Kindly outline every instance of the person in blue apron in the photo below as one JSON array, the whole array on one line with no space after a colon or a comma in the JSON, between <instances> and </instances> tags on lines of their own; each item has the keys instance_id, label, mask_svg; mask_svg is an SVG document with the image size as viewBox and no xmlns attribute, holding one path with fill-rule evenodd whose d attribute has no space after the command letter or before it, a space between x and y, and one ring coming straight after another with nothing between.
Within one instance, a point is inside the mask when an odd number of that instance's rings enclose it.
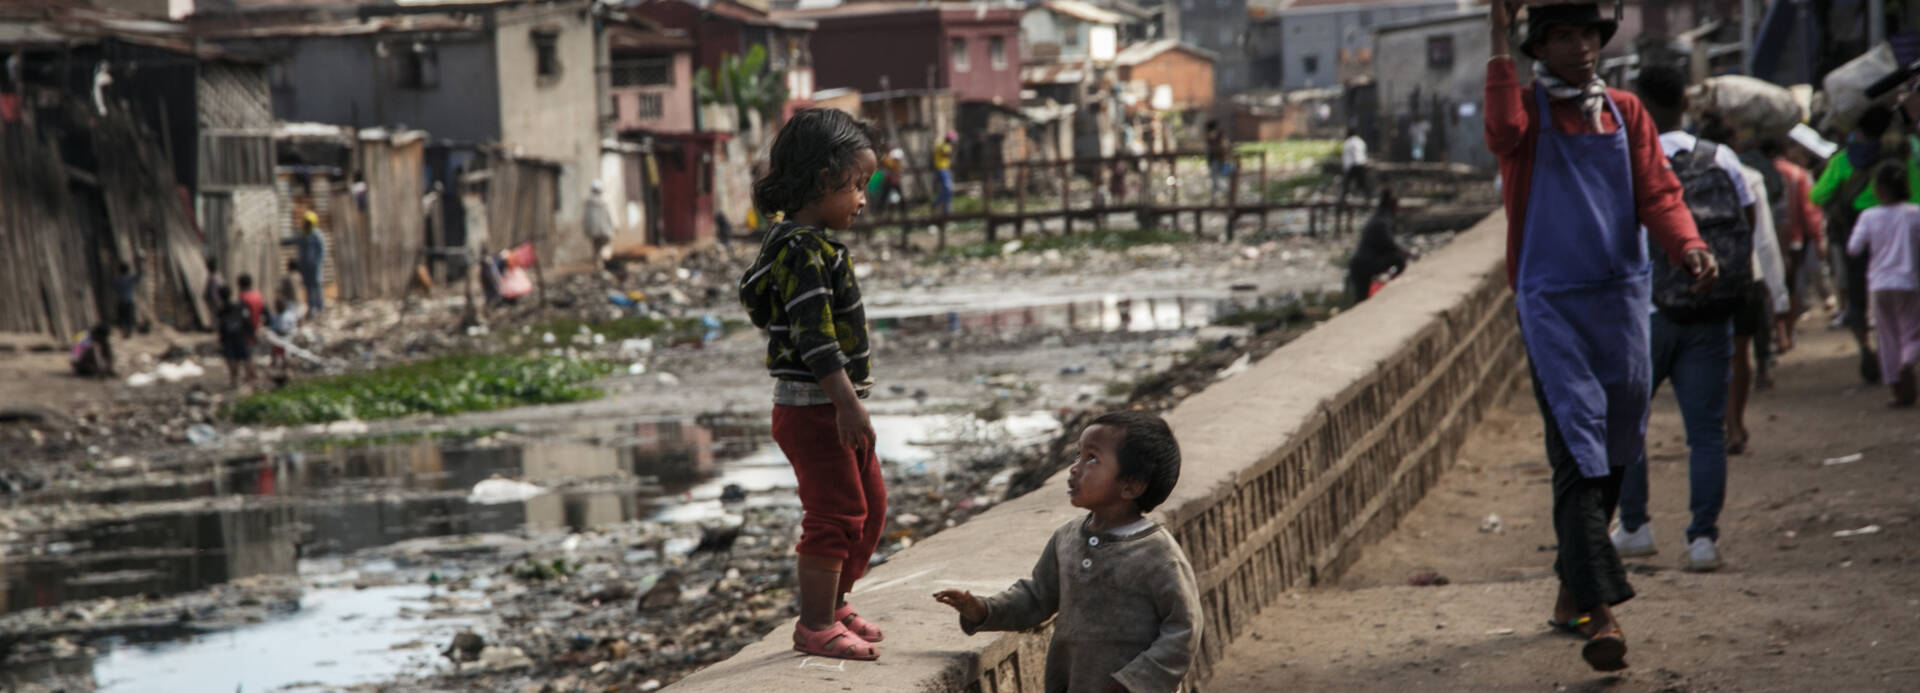
<instances>
[{"instance_id":1,"label":"person in blue apron","mask_svg":"<svg viewBox=\"0 0 1920 693\"><path fill-rule=\"evenodd\" d=\"M1586 639L1581 656L1597 671L1625 668L1626 639L1610 608L1635 596L1607 532L1627 465L1644 464L1644 441L1651 385L1648 312L1650 306L1648 237L1660 245L1674 262L1688 268L1704 290L1718 273L1711 254L1700 238L1658 141L1658 131L1643 105L1631 93L1608 88L1596 72L1599 50L1617 29L1617 21L1603 17L1596 3L1530 7L1521 51L1535 60L1533 84L1522 87L1509 48L1508 32L1519 6L1514 0L1495 0L1489 14L1493 50L1487 67L1485 133L1489 149L1498 157L1509 224L1507 266L1538 405L1542 412L1554 497L1553 512L1558 548L1554 567L1561 585L1550 623L1557 629Z\"/></svg>"}]
</instances>

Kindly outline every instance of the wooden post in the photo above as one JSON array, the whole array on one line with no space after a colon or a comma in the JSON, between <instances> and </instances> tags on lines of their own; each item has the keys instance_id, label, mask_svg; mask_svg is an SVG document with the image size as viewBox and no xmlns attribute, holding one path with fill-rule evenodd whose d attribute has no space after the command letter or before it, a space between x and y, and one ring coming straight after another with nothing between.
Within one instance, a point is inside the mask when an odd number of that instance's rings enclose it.
<instances>
[{"instance_id":1,"label":"wooden post","mask_svg":"<svg viewBox=\"0 0 1920 693\"><path fill-rule=\"evenodd\" d=\"M1268 212L1268 205L1271 201L1268 174L1268 152L1262 148L1260 156L1259 187L1259 198L1262 204L1259 212L1261 229L1264 230L1267 224Z\"/></svg>"},{"instance_id":2,"label":"wooden post","mask_svg":"<svg viewBox=\"0 0 1920 693\"><path fill-rule=\"evenodd\" d=\"M1061 192L1061 215L1063 222L1063 236L1072 234L1072 222L1070 196L1071 190L1070 168L1069 159L1062 157L1058 163Z\"/></svg>"},{"instance_id":3,"label":"wooden post","mask_svg":"<svg viewBox=\"0 0 1920 693\"><path fill-rule=\"evenodd\" d=\"M996 241L997 231L993 213L994 189L991 175L982 175L983 207L985 218L986 241L991 243Z\"/></svg>"},{"instance_id":4,"label":"wooden post","mask_svg":"<svg viewBox=\"0 0 1920 693\"><path fill-rule=\"evenodd\" d=\"M1014 221L1016 237L1023 235L1026 218L1026 205L1028 189L1030 182L1030 160L1023 160L1016 163L1016 217Z\"/></svg>"},{"instance_id":5,"label":"wooden post","mask_svg":"<svg viewBox=\"0 0 1920 693\"><path fill-rule=\"evenodd\" d=\"M1230 173L1228 196L1228 210L1226 214L1226 226L1224 234L1225 240L1232 241L1234 237L1234 225L1238 215L1238 182L1240 178L1240 158L1236 156L1233 159L1233 167Z\"/></svg>"},{"instance_id":6,"label":"wooden post","mask_svg":"<svg viewBox=\"0 0 1920 693\"><path fill-rule=\"evenodd\" d=\"M1111 164L1110 160L1102 158L1095 165L1095 172L1093 178L1095 193L1094 225L1097 232L1105 232L1105 225L1106 209L1111 202L1106 196L1109 186L1107 185L1108 169Z\"/></svg>"}]
</instances>

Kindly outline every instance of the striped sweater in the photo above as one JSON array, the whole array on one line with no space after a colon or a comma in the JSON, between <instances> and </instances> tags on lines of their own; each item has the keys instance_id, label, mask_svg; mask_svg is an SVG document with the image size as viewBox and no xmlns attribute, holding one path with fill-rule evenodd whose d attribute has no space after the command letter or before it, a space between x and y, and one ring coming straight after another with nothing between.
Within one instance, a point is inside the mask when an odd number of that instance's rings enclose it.
<instances>
[{"instance_id":1,"label":"striped sweater","mask_svg":"<svg viewBox=\"0 0 1920 693\"><path fill-rule=\"evenodd\" d=\"M760 253L739 284L740 299L754 325L766 332L768 343L766 362L769 374L780 381L776 389L776 404L819 404L827 402L817 383L844 368L858 395L864 398L872 388L869 336L862 299L846 246L822 230L783 221L770 231Z\"/></svg>"}]
</instances>

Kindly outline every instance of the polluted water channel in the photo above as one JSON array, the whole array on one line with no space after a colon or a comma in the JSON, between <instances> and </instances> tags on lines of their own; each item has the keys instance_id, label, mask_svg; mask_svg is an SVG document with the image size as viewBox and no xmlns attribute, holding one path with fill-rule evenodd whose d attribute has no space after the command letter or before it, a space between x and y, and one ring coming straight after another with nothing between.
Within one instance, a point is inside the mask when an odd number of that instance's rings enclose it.
<instances>
[{"instance_id":1,"label":"polluted water channel","mask_svg":"<svg viewBox=\"0 0 1920 693\"><path fill-rule=\"evenodd\" d=\"M675 537L627 549L625 560L640 562L692 551L702 525L728 521L744 508L798 507L792 470L769 439L763 418L700 423L675 419L570 424L559 431L501 431L398 442L329 441L292 450L203 463L157 480L127 480L104 489L50 489L12 501L16 505L95 509L90 519L6 534L0 555L0 644L17 649L0 675L0 690L23 684L75 684L102 691L325 690L380 682L445 666L440 652L458 631L485 628L488 583L503 579L508 557L577 542L582 532L619 532L623 526L650 537ZM944 477L955 450L973 441L1036 441L1059 428L1051 414L1018 414L986 422L970 414L876 413L877 450L890 476Z\"/></svg>"}]
</instances>

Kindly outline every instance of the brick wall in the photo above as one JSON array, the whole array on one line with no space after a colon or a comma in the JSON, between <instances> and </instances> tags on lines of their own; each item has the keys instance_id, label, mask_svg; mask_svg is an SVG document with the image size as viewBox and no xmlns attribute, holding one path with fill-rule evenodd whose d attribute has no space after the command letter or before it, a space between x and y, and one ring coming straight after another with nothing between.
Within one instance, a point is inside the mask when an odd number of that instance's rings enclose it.
<instances>
[{"instance_id":1,"label":"brick wall","mask_svg":"<svg viewBox=\"0 0 1920 693\"><path fill-rule=\"evenodd\" d=\"M1389 532L1451 464L1470 427L1525 376L1523 354L1502 267L1505 216L1496 213L1419 263L1374 298L1268 356L1248 371L1189 398L1167 416L1181 442L1185 461L1180 485L1155 517L1175 535L1191 559L1203 591L1204 636L1187 684L1197 691L1248 619L1284 592L1330 579L1352 564L1364 547ZM675 691L723 691L727 693L880 690L1013 692L1040 691L1047 632L960 635L952 614L925 595L953 586L988 594L1028 574L1050 530L1081 515L1063 500L1064 475L1057 475L1038 491L1003 504L958 528L930 537L873 571L850 598L889 629L881 665L800 658L788 652L790 633L782 628L734 657L675 684Z\"/></svg>"}]
</instances>

